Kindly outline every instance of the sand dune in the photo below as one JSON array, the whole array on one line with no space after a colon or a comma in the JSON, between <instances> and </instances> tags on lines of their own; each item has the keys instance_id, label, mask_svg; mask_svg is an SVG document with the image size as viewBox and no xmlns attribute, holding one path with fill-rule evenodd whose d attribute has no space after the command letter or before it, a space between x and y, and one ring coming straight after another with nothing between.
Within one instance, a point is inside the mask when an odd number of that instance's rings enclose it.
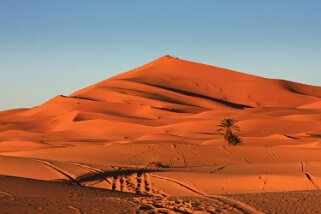
<instances>
[{"instance_id":1,"label":"sand dune","mask_svg":"<svg viewBox=\"0 0 321 214\"><path fill-rule=\"evenodd\" d=\"M92 187L133 194L144 194L143 198L126 201L127 210L143 210L143 205L152 204L150 210L162 209L174 212L175 201L170 203L169 197L179 197L180 203L185 204L176 209L187 209L183 212L195 213L198 207L191 202L199 200L201 208L210 214L215 209L223 211L222 204L235 213L257 213L258 211L240 201L221 195L266 192L278 192L304 190L317 190L321 188L321 88L283 80L270 79L165 56L140 67L80 90L68 96L59 95L40 105L30 109L19 109L0 112L0 174L15 177L3 182L11 182L11 179L20 179L21 185L37 185L23 178L72 184L76 186ZM241 130L239 134L243 141L241 145L227 146L222 137L216 133L217 125L225 117L237 118ZM151 168L146 166L151 162L159 162L168 168ZM47 188L62 188L51 184ZM188 201L181 197L194 197Z\"/></svg>"}]
</instances>

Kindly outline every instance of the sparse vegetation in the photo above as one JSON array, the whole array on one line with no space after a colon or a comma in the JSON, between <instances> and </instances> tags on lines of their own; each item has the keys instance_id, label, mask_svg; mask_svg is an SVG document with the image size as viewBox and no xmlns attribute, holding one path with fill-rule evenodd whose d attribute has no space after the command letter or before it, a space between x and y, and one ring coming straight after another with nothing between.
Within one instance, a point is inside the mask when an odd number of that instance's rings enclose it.
<instances>
[{"instance_id":1,"label":"sparse vegetation","mask_svg":"<svg viewBox=\"0 0 321 214\"><path fill-rule=\"evenodd\" d=\"M235 145L241 143L241 138L237 135L232 132L235 131L240 131L240 129L238 125L236 124L237 122L238 121L232 118L224 118L224 120L223 118L218 126L220 127L217 131L219 134L224 135L224 138L228 145L231 144Z\"/></svg>"},{"instance_id":2,"label":"sparse vegetation","mask_svg":"<svg viewBox=\"0 0 321 214\"><path fill-rule=\"evenodd\" d=\"M232 134L228 137L227 142L231 144L236 145L242 142L241 138L238 136L234 134Z\"/></svg>"},{"instance_id":3,"label":"sparse vegetation","mask_svg":"<svg viewBox=\"0 0 321 214\"><path fill-rule=\"evenodd\" d=\"M155 161L148 161L145 167L148 168L169 168L169 166L165 164L161 163L163 162Z\"/></svg>"}]
</instances>

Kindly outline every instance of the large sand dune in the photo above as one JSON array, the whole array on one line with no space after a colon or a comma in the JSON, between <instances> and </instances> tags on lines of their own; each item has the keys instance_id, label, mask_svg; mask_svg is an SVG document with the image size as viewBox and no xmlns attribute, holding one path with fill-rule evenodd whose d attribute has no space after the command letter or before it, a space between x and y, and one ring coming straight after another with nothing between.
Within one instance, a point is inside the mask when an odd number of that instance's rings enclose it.
<instances>
[{"instance_id":1,"label":"large sand dune","mask_svg":"<svg viewBox=\"0 0 321 214\"><path fill-rule=\"evenodd\" d=\"M234 212L257 212L255 207L251 207L238 200L219 195L264 192L278 192L304 190L319 190L321 185L321 88L283 80L268 79L225 69L164 56L143 66L103 81L78 91L68 96L57 96L42 105L29 109L19 109L0 112L0 175L12 176L40 180L72 183L78 185L153 196L147 199L136 199L141 203L148 203L159 197L163 208L178 213L164 199L173 196L182 197L191 196L201 201L202 207L208 212L212 212L207 203L214 203L213 208L221 209L219 204L224 204ZM216 133L217 125L225 117L236 118L241 129L240 135L243 140L241 145L227 146L222 137ZM160 162L168 168L146 168L147 162ZM185 206L187 212L197 212L191 203ZM23 180L22 185L26 185L35 181ZM129 201L128 209L133 209L131 203L137 203ZM187 203L185 199L180 198L181 203ZM4 183L12 180L3 179ZM47 185L54 189L59 187Z\"/></svg>"}]
</instances>

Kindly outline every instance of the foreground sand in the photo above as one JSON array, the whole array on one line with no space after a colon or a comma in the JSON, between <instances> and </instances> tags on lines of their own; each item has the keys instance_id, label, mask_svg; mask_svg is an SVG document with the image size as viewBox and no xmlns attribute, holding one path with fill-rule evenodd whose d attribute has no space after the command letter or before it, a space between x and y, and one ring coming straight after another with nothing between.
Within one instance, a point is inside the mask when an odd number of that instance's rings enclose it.
<instances>
[{"instance_id":1,"label":"foreground sand","mask_svg":"<svg viewBox=\"0 0 321 214\"><path fill-rule=\"evenodd\" d=\"M39 106L29 109L19 109L0 112L0 175L5 176L0 178L1 203L0 210L11 212L13 207L20 211L41 212L48 211L56 214L58 207L63 212L87 213L96 208L98 213L107 210L113 213L122 212L185 212L193 213L200 212L257 213L261 210L265 212L288 213L296 209L301 213L302 206L310 207L309 211L316 214L315 207L301 197L318 197L321 186L321 87L307 85L281 80L273 80L165 56L136 69L98 83L67 96L58 96ZM243 143L236 146L227 146L220 135L216 134L217 124L225 117L237 118ZM167 167L147 167L149 162L158 162ZM282 197L289 199L290 207L281 202ZM54 193L45 199L44 190ZM74 200L72 196L79 193L79 200ZM11 183L17 186L8 189ZM268 205L263 203L266 198ZM38 186L44 189L34 189Z\"/></svg>"},{"instance_id":2,"label":"foreground sand","mask_svg":"<svg viewBox=\"0 0 321 214\"><path fill-rule=\"evenodd\" d=\"M266 193L259 193L232 195L223 196L226 200L192 196L193 197L168 197L164 198L118 192L58 183L41 181L29 179L13 177L6 177L0 176L0 201L1 213L104 213L207 213L258 213L262 212L267 213L321 213L320 209L321 191L304 191L288 192Z\"/></svg>"},{"instance_id":3,"label":"foreground sand","mask_svg":"<svg viewBox=\"0 0 321 214\"><path fill-rule=\"evenodd\" d=\"M197 197L152 197L139 194L127 194L114 191L102 190L93 188L89 188L66 184L40 181L29 179L13 177L0 177L0 187L2 190L0 193L0 201L1 213L210 213L221 212L238 213L257 212L252 208L242 203L242 202L225 198Z\"/></svg>"},{"instance_id":4,"label":"foreground sand","mask_svg":"<svg viewBox=\"0 0 321 214\"><path fill-rule=\"evenodd\" d=\"M257 193L234 195L230 195L228 196L246 203L251 206L257 208L257 210L261 211L265 213L305 213L321 213L320 207L321 205L321 191L295 191L291 192L284 192L262 193Z\"/></svg>"}]
</instances>

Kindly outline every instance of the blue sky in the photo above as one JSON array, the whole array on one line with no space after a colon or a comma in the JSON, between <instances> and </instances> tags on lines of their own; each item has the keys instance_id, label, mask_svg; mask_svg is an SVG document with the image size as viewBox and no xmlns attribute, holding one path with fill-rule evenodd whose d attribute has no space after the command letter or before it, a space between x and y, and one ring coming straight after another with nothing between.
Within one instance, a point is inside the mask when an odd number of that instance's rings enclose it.
<instances>
[{"instance_id":1,"label":"blue sky","mask_svg":"<svg viewBox=\"0 0 321 214\"><path fill-rule=\"evenodd\" d=\"M56 95L61 94L67 95L77 90L117 74L135 68L167 53L184 59L218 66L266 77L286 79L321 86L321 1L315 0L171 0L116 0L112 1L100 0L0 0L0 110L12 108L31 107L42 103Z\"/></svg>"}]
</instances>

